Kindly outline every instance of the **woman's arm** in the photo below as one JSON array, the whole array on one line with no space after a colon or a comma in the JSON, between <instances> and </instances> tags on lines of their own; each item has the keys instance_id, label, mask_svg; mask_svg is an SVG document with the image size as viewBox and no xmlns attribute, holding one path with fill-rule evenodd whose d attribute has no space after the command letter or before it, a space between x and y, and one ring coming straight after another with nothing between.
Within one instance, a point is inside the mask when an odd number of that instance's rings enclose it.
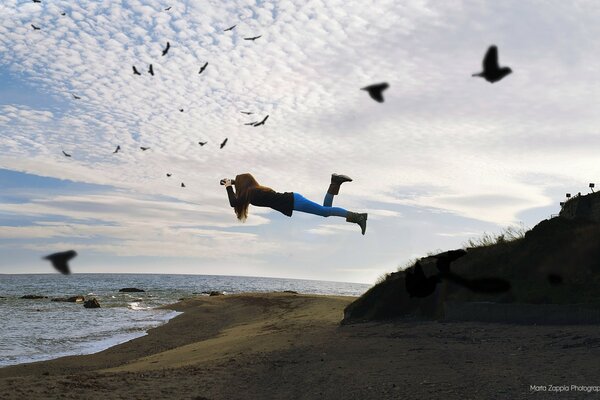
<instances>
[{"instance_id":1,"label":"woman's arm","mask_svg":"<svg viewBox=\"0 0 600 400\"><path fill-rule=\"evenodd\" d=\"M227 186L226 188L229 200L229 202L231 207L235 207L237 204L237 198L233 190L232 186Z\"/></svg>"}]
</instances>

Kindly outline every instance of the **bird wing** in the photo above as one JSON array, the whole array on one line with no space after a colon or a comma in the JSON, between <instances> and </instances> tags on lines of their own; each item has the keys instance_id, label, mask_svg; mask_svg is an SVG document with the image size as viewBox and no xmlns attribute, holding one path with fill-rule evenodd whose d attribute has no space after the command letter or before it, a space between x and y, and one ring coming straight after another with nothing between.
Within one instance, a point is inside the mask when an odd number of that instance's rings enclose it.
<instances>
[{"instance_id":1,"label":"bird wing","mask_svg":"<svg viewBox=\"0 0 600 400\"><path fill-rule=\"evenodd\" d=\"M484 71L495 70L499 69L498 58L498 51L496 45L491 45L493 46L490 46L485 55L483 61L483 67Z\"/></svg>"}]
</instances>

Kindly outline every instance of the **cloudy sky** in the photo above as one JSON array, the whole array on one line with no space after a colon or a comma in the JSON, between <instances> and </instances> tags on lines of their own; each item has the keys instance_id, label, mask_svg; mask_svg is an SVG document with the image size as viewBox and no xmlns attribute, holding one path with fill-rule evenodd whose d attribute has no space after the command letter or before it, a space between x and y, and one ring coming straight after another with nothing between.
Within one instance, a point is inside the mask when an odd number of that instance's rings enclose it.
<instances>
[{"instance_id":1,"label":"cloudy sky","mask_svg":"<svg viewBox=\"0 0 600 400\"><path fill-rule=\"evenodd\" d=\"M380 275L430 251L460 247L467 239L520 223L529 227L557 212L565 192L587 192L588 182L600 181L600 78L600 8L596 1L544 1L250 0L128 1L2 0L0 10L0 273L44 273L53 271L40 257L50 252L76 249L80 254L71 267L76 272L187 273L287 277L371 283ZM251 207L247 223L238 223L218 179L250 171L260 183L280 191L294 191L321 203L332 172L349 174L355 181L344 184L333 205L369 214L367 234L362 237L358 226L335 217L325 218L297 213L291 219L270 209ZM515 73L493 85L470 74L480 71L483 55L490 44L498 45L501 65L509 65ZM384 104L375 103L359 87L384 81L390 84ZM244 125L270 114L267 124L257 128ZM168 55L160 56L167 41L172 44ZM197 72L205 62L210 63L202 75ZM253 43L242 38L263 35ZM133 64L143 75L132 75ZM153 63L154 77L145 71Z\"/></svg>"}]
</instances>

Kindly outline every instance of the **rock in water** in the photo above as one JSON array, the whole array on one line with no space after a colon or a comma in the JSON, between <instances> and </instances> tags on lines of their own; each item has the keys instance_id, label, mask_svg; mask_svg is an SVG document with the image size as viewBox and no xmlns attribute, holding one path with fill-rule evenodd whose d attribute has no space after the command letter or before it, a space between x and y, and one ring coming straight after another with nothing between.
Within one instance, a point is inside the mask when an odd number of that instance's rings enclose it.
<instances>
[{"instance_id":1,"label":"rock in water","mask_svg":"<svg viewBox=\"0 0 600 400\"><path fill-rule=\"evenodd\" d=\"M118 291L120 292L144 292L146 291L141 289L135 288L123 288Z\"/></svg>"},{"instance_id":2,"label":"rock in water","mask_svg":"<svg viewBox=\"0 0 600 400\"><path fill-rule=\"evenodd\" d=\"M93 298L84 302L84 307L87 308L99 308L101 307L99 303L96 298Z\"/></svg>"},{"instance_id":3,"label":"rock in water","mask_svg":"<svg viewBox=\"0 0 600 400\"><path fill-rule=\"evenodd\" d=\"M57 302L71 302L75 303L84 302L85 300L84 296L71 296L73 297L63 298L54 298L50 301Z\"/></svg>"}]
</instances>

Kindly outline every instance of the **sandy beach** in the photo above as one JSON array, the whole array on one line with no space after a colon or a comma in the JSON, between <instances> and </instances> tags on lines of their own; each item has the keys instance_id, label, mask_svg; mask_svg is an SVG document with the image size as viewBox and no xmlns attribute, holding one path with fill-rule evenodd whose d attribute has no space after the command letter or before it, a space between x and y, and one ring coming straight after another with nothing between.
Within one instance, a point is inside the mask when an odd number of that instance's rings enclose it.
<instances>
[{"instance_id":1,"label":"sandy beach","mask_svg":"<svg viewBox=\"0 0 600 400\"><path fill-rule=\"evenodd\" d=\"M340 326L344 307L354 299L343 297L272 293L190 298L168 307L184 313L164 325L149 331L148 335L92 355L76 356L0 369L0 399L295 399L444 399L595 398L599 393L587 393L570 385L587 386L600 385L600 374L597 369L600 352L600 332L595 325L569 326L532 326L463 322L446 323L431 321L401 320ZM568 385L569 391L552 393L562 385ZM530 385L539 386L532 391Z\"/></svg>"}]
</instances>

